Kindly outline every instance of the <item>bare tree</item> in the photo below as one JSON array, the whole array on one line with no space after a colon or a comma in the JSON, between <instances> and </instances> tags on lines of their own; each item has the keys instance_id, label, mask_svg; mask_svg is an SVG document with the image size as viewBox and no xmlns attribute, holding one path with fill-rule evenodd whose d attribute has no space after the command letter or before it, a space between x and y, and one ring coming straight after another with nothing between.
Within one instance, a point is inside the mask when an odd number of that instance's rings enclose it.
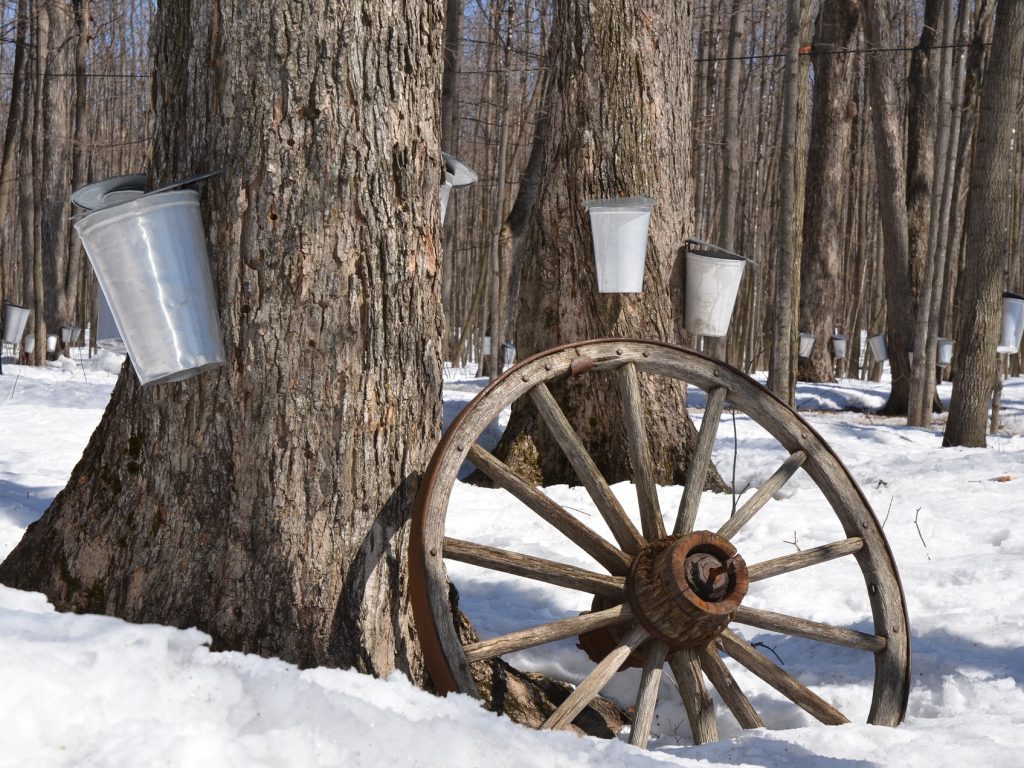
<instances>
[{"instance_id":1,"label":"bare tree","mask_svg":"<svg viewBox=\"0 0 1024 768\"><path fill-rule=\"evenodd\" d=\"M986 421L989 399L997 372L995 349L999 337L1000 299L1006 266L1008 219L1010 194L1015 106L1021 98L1021 62L1024 58L1024 3L1019 0L997 0L990 58L982 88L976 148L970 183L966 238L971 244L973 254L961 281L965 304L972 311L963 313L956 337L971 342L958 344L956 350L956 375L943 444L947 446L985 447L986 443Z\"/></svg>"},{"instance_id":2,"label":"bare tree","mask_svg":"<svg viewBox=\"0 0 1024 768\"><path fill-rule=\"evenodd\" d=\"M841 325L839 298L843 281L842 262L846 225L847 196L857 193L848 182L852 127L857 111L854 98L857 63L853 56L841 53L854 47L860 35L860 5L846 0L825 0L819 10L813 45L814 85L810 148L807 167L806 204L804 212L800 291L800 319L802 329L813 332L817 340L809 357L800 360L800 379L807 381L834 381L832 354L828 343L834 327Z\"/></svg>"},{"instance_id":3,"label":"bare tree","mask_svg":"<svg viewBox=\"0 0 1024 768\"><path fill-rule=\"evenodd\" d=\"M886 327L892 383L890 396L882 411L892 415L906 414L910 386L908 350L913 316L908 263L908 238L903 130L898 85L903 80L900 60L881 53L868 57L867 70L874 146L877 162L879 216L883 235L886 297ZM898 47L893 35L893 8L890 0L865 0L865 31L868 44L882 51Z\"/></svg>"},{"instance_id":4,"label":"bare tree","mask_svg":"<svg viewBox=\"0 0 1024 768\"><path fill-rule=\"evenodd\" d=\"M798 94L801 0L787 0L786 29L786 65L784 79L784 98L780 168L781 195L777 212L779 225L776 234L776 275L771 365L769 372L769 386L776 395L791 405L795 403L796 341L793 307L799 296L798 256L795 252L796 176L796 149L798 130Z\"/></svg>"}]
</instances>

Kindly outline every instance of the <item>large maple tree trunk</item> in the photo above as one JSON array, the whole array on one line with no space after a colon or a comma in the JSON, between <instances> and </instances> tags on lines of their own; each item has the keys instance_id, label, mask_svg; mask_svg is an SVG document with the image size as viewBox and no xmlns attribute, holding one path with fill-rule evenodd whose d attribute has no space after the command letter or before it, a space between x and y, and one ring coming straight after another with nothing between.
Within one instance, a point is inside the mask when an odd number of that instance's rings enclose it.
<instances>
[{"instance_id":1,"label":"large maple tree trunk","mask_svg":"<svg viewBox=\"0 0 1024 768\"><path fill-rule=\"evenodd\" d=\"M440 421L440 310L437 275L440 150L437 133L442 7L425 0L379 3L370 14L351 4L281 0L164 0L154 29L156 133L152 176L156 184L221 166L226 172L207 185L202 201L228 365L192 380L142 389L131 372L123 371L103 420L66 487L0 568L2 583L44 592L59 609L102 612L131 620L199 627L213 635L215 646L272 655L304 665L328 663L384 674L397 666L419 676L419 666L404 595L405 530L417 479L434 444Z\"/></svg>"},{"instance_id":2,"label":"large maple tree trunk","mask_svg":"<svg viewBox=\"0 0 1024 768\"><path fill-rule=\"evenodd\" d=\"M645 0L594 3L570 0L555 5L552 29L552 58L546 98L548 120L544 172L529 228L516 329L516 350L521 358L556 345L590 338L620 336L673 340L682 337L678 279L683 241L692 234L692 200L689 167L690 129L689 91L692 8L690 2L656 3ZM589 220L582 204L586 199L644 196L655 198L642 294L598 294ZM631 477L617 388L598 377L581 377L555 390L567 415L584 440L592 457L611 483ZM648 432L660 484L682 483L695 431L686 414L684 387L644 380ZM578 482L570 465L529 404L515 409L497 453L540 483Z\"/></svg>"}]
</instances>

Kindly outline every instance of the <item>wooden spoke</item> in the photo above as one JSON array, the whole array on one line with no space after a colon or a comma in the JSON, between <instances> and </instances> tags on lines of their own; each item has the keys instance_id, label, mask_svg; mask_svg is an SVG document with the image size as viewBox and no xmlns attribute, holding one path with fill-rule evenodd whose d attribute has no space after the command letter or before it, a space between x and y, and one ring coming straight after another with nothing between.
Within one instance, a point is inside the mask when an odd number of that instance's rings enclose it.
<instances>
[{"instance_id":1,"label":"wooden spoke","mask_svg":"<svg viewBox=\"0 0 1024 768\"><path fill-rule=\"evenodd\" d=\"M624 577L600 574L550 560L499 549L462 540L445 537L444 542L444 557L450 559L589 593L621 598L623 594Z\"/></svg>"},{"instance_id":2,"label":"wooden spoke","mask_svg":"<svg viewBox=\"0 0 1024 768\"><path fill-rule=\"evenodd\" d=\"M707 743L718 739L717 725L713 702L707 690L701 675L699 659L695 650L686 648L673 652L669 657L669 664L674 676L686 710L695 744Z\"/></svg>"},{"instance_id":3,"label":"wooden spoke","mask_svg":"<svg viewBox=\"0 0 1024 768\"><path fill-rule=\"evenodd\" d=\"M865 546L862 538L858 537L852 537L846 539L747 566L749 582L758 581L843 557L860 551Z\"/></svg>"},{"instance_id":4,"label":"wooden spoke","mask_svg":"<svg viewBox=\"0 0 1024 768\"><path fill-rule=\"evenodd\" d=\"M554 729L566 727L593 699L614 675L632 652L650 636L643 627L638 626L633 628L620 645L604 658L544 723L541 727L547 729Z\"/></svg>"},{"instance_id":5,"label":"wooden spoke","mask_svg":"<svg viewBox=\"0 0 1024 768\"><path fill-rule=\"evenodd\" d=\"M540 625L464 646L464 650L467 661L472 662L490 658L578 635L594 630L626 623L632 620L633 614L628 604L623 604L601 611L587 613L561 620Z\"/></svg>"},{"instance_id":6,"label":"wooden spoke","mask_svg":"<svg viewBox=\"0 0 1024 768\"><path fill-rule=\"evenodd\" d=\"M674 529L674 535L689 533L693 530L700 498L705 486L708 469L711 463L711 456L721 415L728 392L725 387L715 387L709 390L704 415L691 461Z\"/></svg>"},{"instance_id":7,"label":"wooden spoke","mask_svg":"<svg viewBox=\"0 0 1024 768\"><path fill-rule=\"evenodd\" d=\"M666 533L657 493L647 436L644 426L638 376L635 367L631 362L619 367L620 388L622 396L630 462L633 469L640 511L641 526L644 537L650 540L662 539Z\"/></svg>"},{"instance_id":8,"label":"wooden spoke","mask_svg":"<svg viewBox=\"0 0 1024 768\"><path fill-rule=\"evenodd\" d=\"M747 669L824 724L833 725L845 724L849 721L842 713L771 661L730 629L725 629L719 637L722 647L730 656Z\"/></svg>"},{"instance_id":9,"label":"wooden spoke","mask_svg":"<svg viewBox=\"0 0 1024 768\"><path fill-rule=\"evenodd\" d=\"M742 728L747 729L765 727L765 724L737 683L719 655L716 646L711 643L697 651L702 669L714 686Z\"/></svg>"},{"instance_id":10,"label":"wooden spoke","mask_svg":"<svg viewBox=\"0 0 1024 768\"><path fill-rule=\"evenodd\" d=\"M537 488L527 483L510 469L506 464L475 443L469 450L468 459L500 487L509 492L539 516L557 529L613 574L624 576L628 572L631 560L627 555L577 519Z\"/></svg>"},{"instance_id":11,"label":"wooden spoke","mask_svg":"<svg viewBox=\"0 0 1024 768\"><path fill-rule=\"evenodd\" d=\"M754 609L741 605L737 610L734 618L735 622L768 630L813 640L876 653L886 649L886 638L778 613Z\"/></svg>"},{"instance_id":12,"label":"wooden spoke","mask_svg":"<svg viewBox=\"0 0 1024 768\"><path fill-rule=\"evenodd\" d=\"M541 383L529 391L534 403L606 522L620 547L629 554L636 554L644 544L641 534L627 516L559 406L547 386Z\"/></svg>"},{"instance_id":13,"label":"wooden spoke","mask_svg":"<svg viewBox=\"0 0 1024 768\"><path fill-rule=\"evenodd\" d=\"M779 468L736 512L716 533L727 539L732 539L746 523L750 521L753 517L795 473L806 461L807 455L803 450L797 450L787 458Z\"/></svg>"},{"instance_id":14,"label":"wooden spoke","mask_svg":"<svg viewBox=\"0 0 1024 768\"><path fill-rule=\"evenodd\" d=\"M660 682L668 648L665 644L658 640L650 644L646 656L636 703L636 711L630 734L629 743L635 746L645 747L649 738L651 725L653 721Z\"/></svg>"}]
</instances>

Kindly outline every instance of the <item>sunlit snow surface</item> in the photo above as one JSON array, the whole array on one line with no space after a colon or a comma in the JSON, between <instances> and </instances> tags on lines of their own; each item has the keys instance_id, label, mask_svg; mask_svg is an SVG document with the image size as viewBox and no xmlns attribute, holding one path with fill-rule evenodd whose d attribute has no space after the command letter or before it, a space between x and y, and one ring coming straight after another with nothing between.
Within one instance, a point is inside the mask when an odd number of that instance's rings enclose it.
<instances>
[{"instance_id":1,"label":"sunlit snow surface","mask_svg":"<svg viewBox=\"0 0 1024 768\"><path fill-rule=\"evenodd\" d=\"M1005 434L989 438L989 449L941 449L941 421L931 430L908 428L901 421L870 415L885 399L889 385L845 380L835 385L800 385L797 398L802 414L838 453L872 504L890 542L906 592L913 639L913 681L907 721L898 730L862 724L870 703L873 667L868 654L742 627L744 634L856 722L843 727L822 727L741 669L730 667L772 730L742 731L719 705L720 743L693 747L680 700L666 675L650 753L616 742L529 731L483 711L466 696L441 700L419 691L400 676L378 681L346 670L301 670L277 660L207 650L208 637L199 631L130 624L106 617L57 614L41 595L0 587L0 766L647 766L656 764L854 768L873 766L1020 766L1024 711L1024 533L1024 380L1008 380L1003 397ZM58 362L43 370L5 364L0 387L0 556L4 558L64 484L103 412L123 357ZM449 512L448 535L596 569L590 558L504 493L457 483ZM454 563L448 569L461 590L463 607L484 637L573 615L591 605L581 594ZM863 578L850 557L753 585L745 604L866 631L872 628ZM734 540L749 563L844 538L834 514L810 478L800 471ZM725 411L712 458L742 503L779 465L787 453L746 416ZM577 681L593 666L571 640L509 657L516 664ZM445 417L448 422L486 383L450 368L446 373ZM544 491L605 536L607 530L584 490L557 485ZM730 514L734 496L705 494L696 526L714 530ZM630 706L638 677L636 670L618 674L604 692ZM658 495L670 527L681 495L680 488L662 487ZM622 482L612 489L635 520L637 505L633 486ZM700 424L703 394L691 389L691 417ZM500 418L480 441L492 445L505 422Z\"/></svg>"}]
</instances>

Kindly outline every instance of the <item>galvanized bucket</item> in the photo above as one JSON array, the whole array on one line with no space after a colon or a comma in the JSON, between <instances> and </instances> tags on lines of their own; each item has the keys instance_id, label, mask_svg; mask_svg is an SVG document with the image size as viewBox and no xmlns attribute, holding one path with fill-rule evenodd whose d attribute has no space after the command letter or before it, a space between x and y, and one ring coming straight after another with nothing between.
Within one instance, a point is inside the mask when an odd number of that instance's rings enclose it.
<instances>
[{"instance_id":1,"label":"galvanized bucket","mask_svg":"<svg viewBox=\"0 0 1024 768\"><path fill-rule=\"evenodd\" d=\"M440 190L440 206L441 224L444 225L446 217L446 212L451 190L458 187L469 186L478 180L477 173L453 156L442 152L442 158L445 164L445 174Z\"/></svg>"},{"instance_id":2,"label":"galvanized bucket","mask_svg":"<svg viewBox=\"0 0 1024 768\"><path fill-rule=\"evenodd\" d=\"M126 354L126 349L108 303L101 289L97 298L97 330L96 339L98 347L120 354Z\"/></svg>"},{"instance_id":3,"label":"galvanized bucket","mask_svg":"<svg viewBox=\"0 0 1024 768\"><path fill-rule=\"evenodd\" d=\"M946 367L952 362L954 342L952 340L939 337L936 342L936 363L938 367Z\"/></svg>"},{"instance_id":4,"label":"galvanized bucket","mask_svg":"<svg viewBox=\"0 0 1024 768\"><path fill-rule=\"evenodd\" d=\"M1010 292L1003 292L1002 297L1002 312L1000 341L996 352L1003 354L1012 354L1018 352L1024 330L1024 296Z\"/></svg>"},{"instance_id":5,"label":"galvanized bucket","mask_svg":"<svg viewBox=\"0 0 1024 768\"><path fill-rule=\"evenodd\" d=\"M813 333L801 332L799 335L799 357L804 358L809 358L812 353L815 341L815 337Z\"/></svg>"},{"instance_id":6,"label":"galvanized bucket","mask_svg":"<svg viewBox=\"0 0 1024 768\"><path fill-rule=\"evenodd\" d=\"M81 329L77 327L67 326L61 326L61 341L66 345L76 343L78 341Z\"/></svg>"},{"instance_id":7,"label":"galvanized bucket","mask_svg":"<svg viewBox=\"0 0 1024 768\"><path fill-rule=\"evenodd\" d=\"M867 339L872 356L876 362L885 362L888 358L886 338L884 334L878 334Z\"/></svg>"},{"instance_id":8,"label":"galvanized bucket","mask_svg":"<svg viewBox=\"0 0 1024 768\"><path fill-rule=\"evenodd\" d=\"M4 302L3 333L2 339L3 343L15 345L19 344L24 333L30 312L28 308L8 302Z\"/></svg>"},{"instance_id":9,"label":"galvanized bucket","mask_svg":"<svg viewBox=\"0 0 1024 768\"><path fill-rule=\"evenodd\" d=\"M178 189L144 195L132 201L94 211L75 224L140 382L144 385L180 381L226 363L209 267L197 191Z\"/></svg>"},{"instance_id":10,"label":"galvanized bucket","mask_svg":"<svg viewBox=\"0 0 1024 768\"><path fill-rule=\"evenodd\" d=\"M48 353L52 353L56 351L58 339L57 335L48 335L46 341L46 347Z\"/></svg>"},{"instance_id":11,"label":"galvanized bucket","mask_svg":"<svg viewBox=\"0 0 1024 768\"><path fill-rule=\"evenodd\" d=\"M686 279L684 324L686 329L692 333L709 337L721 337L727 334L743 273L748 260L742 256L713 245L689 239L686 255Z\"/></svg>"},{"instance_id":12,"label":"galvanized bucket","mask_svg":"<svg viewBox=\"0 0 1024 768\"><path fill-rule=\"evenodd\" d=\"M598 293L640 293L642 290L650 220L654 199L646 197L585 200L583 205L588 209L591 223L598 289Z\"/></svg>"},{"instance_id":13,"label":"galvanized bucket","mask_svg":"<svg viewBox=\"0 0 1024 768\"><path fill-rule=\"evenodd\" d=\"M842 334L834 334L832 337L833 354L836 359L842 359L846 357L847 351L847 336Z\"/></svg>"},{"instance_id":14,"label":"galvanized bucket","mask_svg":"<svg viewBox=\"0 0 1024 768\"><path fill-rule=\"evenodd\" d=\"M34 353L35 343L35 338L34 334L27 334L24 338L23 349L26 355Z\"/></svg>"}]
</instances>

